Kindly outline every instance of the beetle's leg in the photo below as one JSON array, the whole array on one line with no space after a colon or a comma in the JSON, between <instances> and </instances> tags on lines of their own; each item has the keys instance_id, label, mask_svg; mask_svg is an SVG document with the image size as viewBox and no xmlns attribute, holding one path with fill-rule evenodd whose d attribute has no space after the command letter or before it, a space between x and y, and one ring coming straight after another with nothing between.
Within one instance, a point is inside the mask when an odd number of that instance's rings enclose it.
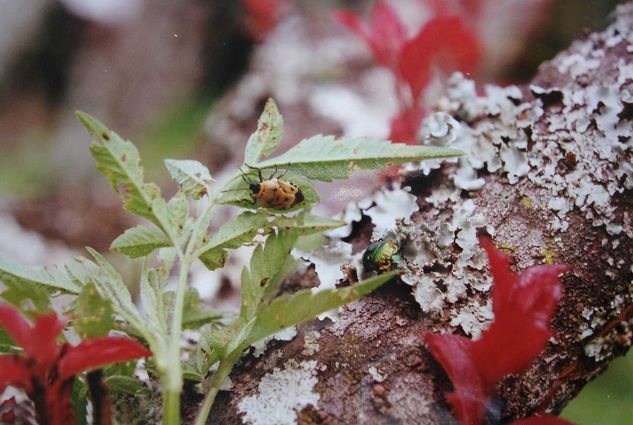
<instances>
[{"instance_id":1,"label":"beetle's leg","mask_svg":"<svg viewBox=\"0 0 633 425\"><path fill-rule=\"evenodd\" d=\"M278 178L279 179L283 178L287 173L289 171L289 167L288 166Z\"/></svg>"},{"instance_id":2,"label":"beetle's leg","mask_svg":"<svg viewBox=\"0 0 633 425\"><path fill-rule=\"evenodd\" d=\"M259 179L260 179L260 182L264 181L262 174L262 172L261 168L255 167L245 163L244 165L245 165L249 168L255 170L257 170Z\"/></svg>"}]
</instances>

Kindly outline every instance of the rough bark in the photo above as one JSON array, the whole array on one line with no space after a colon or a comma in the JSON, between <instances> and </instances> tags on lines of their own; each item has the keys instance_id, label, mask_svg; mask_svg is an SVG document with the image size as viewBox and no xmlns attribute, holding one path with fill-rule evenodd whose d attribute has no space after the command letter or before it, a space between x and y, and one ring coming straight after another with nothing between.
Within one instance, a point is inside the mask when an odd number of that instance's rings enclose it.
<instances>
[{"instance_id":1,"label":"rough bark","mask_svg":"<svg viewBox=\"0 0 633 425\"><path fill-rule=\"evenodd\" d=\"M545 412L556 413L592 378L603 370L611 359L626 352L633 340L633 215L633 140L633 3L619 7L616 21L605 31L577 42L551 61L542 65L530 86L519 88L488 87L483 96L477 96L471 83L459 76L452 77L443 112L432 115L424 125L430 143L455 146L469 152L465 159L439 167L424 165L409 168L406 182L417 197L418 211L398 222L396 231L388 233L404 244L403 278L341 310L335 319L317 320L298 326L291 341L271 341L262 356L246 355L231 376L232 390L220 393L208 422L215 424L322 423L421 424L456 423L443 395L452 388L449 379L428 352L420 335L424 332L454 332L476 337L492 318L489 297L490 283L485 260L475 234L490 233L497 245L510 249L518 272L534 264L550 262L571 264L571 270L563 276L564 294L551 325L555 335L539 358L525 372L505 378L498 391L504 402L503 421ZM351 242L356 252L368 245L368 227ZM371 225L365 218L356 228ZM311 272L304 280L316 279Z\"/></svg>"}]
</instances>

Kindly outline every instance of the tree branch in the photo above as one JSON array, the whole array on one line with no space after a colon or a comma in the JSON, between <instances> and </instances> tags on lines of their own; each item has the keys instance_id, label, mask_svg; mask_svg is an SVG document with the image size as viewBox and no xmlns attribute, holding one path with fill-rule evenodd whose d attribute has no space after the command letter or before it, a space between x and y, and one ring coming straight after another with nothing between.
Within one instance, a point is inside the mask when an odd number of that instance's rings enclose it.
<instances>
[{"instance_id":1,"label":"tree branch","mask_svg":"<svg viewBox=\"0 0 633 425\"><path fill-rule=\"evenodd\" d=\"M299 327L292 341L272 341L262 356L246 355L232 375L231 392L220 392L210 417L213 424L318 423L425 424L456 423L443 395L452 387L442 369L429 354L420 335L424 332L454 332L476 337L492 320L487 263L475 235L489 232L496 244L511 251L517 272L537 263L569 263L572 269L563 276L564 294L551 325L556 335L528 370L502 380L499 393L504 402L503 419L517 418L545 412L556 413L616 356L624 354L632 343L633 307L633 165L633 4L619 6L616 20L606 31L586 37L541 67L529 87L488 87L484 96L477 96L472 83L458 75L451 78L444 111L427 118L424 128L430 143L461 148L469 154L458 162L439 167L425 165L409 168L406 182L416 195L419 208L409 219L399 220L394 235L404 246L403 282L395 282L341 310L336 319L315 320ZM367 237L351 241L355 248L368 246ZM310 272L304 280L315 279Z\"/></svg>"}]
</instances>

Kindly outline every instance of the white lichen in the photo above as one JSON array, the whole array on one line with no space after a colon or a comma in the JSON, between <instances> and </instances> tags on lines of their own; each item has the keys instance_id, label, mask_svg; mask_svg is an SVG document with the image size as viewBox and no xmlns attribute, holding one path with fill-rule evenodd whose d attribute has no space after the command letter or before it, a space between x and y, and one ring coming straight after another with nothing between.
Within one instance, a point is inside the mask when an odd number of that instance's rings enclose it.
<instances>
[{"instance_id":1,"label":"white lichen","mask_svg":"<svg viewBox=\"0 0 633 425\"><path fill-rule=\"evenodd\" d=\"M384 376L381 374L379 372L374 366L370 366L372 367L369 367L368 372L372 378L374 382L382 382L385 380L385 376Z\"/></svg>"},{"instance_id":2,"label":"white lichen","mask_svg":"<svg viewBox=\"0 0 633 425\"><path fill-rule=\"evenodd\" d=\"M238 405L239 412L243 414L242 423L256 425L292 425L296 423L297 413L302 409L310 405L316 408L321 396L313 391L314 386L318 383L317 372L317 361L305 361L298 363L294 360L289 360L284 365L283 369L276 368L264 376L258 386L258 394L243 398Z\"/></svg>"}]
</instances>

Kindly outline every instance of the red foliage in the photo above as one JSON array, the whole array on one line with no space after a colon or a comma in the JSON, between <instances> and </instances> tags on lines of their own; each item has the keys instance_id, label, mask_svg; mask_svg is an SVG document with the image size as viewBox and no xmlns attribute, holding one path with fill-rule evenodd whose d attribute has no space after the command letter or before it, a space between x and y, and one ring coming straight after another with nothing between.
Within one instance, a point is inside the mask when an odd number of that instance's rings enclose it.
<instances>
[{"instance_id":1,"label":"red foliage","mask_svg":"<svg viewBox=\"0 0 633 425\"><path fill-rule=\"evenodd\" d=\"M425 23L413 38L408 38L403 24L393 9L383 1L378 1L372 10L368 25L363 23L358 16L348 11L337 11L334 16L351 31L363 39L371 51L376 63L389 68L396 78L396 91L400 110L397 116L392 119L390 140L415 144L417 135L425 110L420 101L421 96L431 79L435 67L447 73L456 70L473 71L479 60L479 43L476 36L457 15L445 15L446 7L439 2L432 0L431 5L437 15Z\"/></svg>"},{"instance_id":2,"label":"red foliage","mask_svg":"<svg viewBox=\"0 0 633 425\"><path fill-rule=\"evenodd\" d=\"M401 49L407 38L406 31L404 26L395 12L386 3L379 1L375 5L371 13L369 25L364 24L357 15L343 10L335 12L335 16L340 22L365 41L371 51L377 64L394 69L399 59Z\"/></svg>"},{"instance_id":3,"label":"red foliage","mask_svg":"<svg viewBox=\"0 0 633 425\"><path fill-rule=\"evenodd\" d=\"M0 356L0 392L10 385L22 388L33 402L37 411L40 425L66 424L71 425L75 423L71 401L74 374L116 362L125 361L151 355L150 351L133 339L121 337L102 337L84 341L74 347L67 343L57 344L57 338L67 321L54 314L38 316L33 326L13 307L0 304L0 323L11 337L24 351L25 356L15 355Z\"/></svg>"},{"instance_id":4,"label":"red foliage","mask_svg":"<svg viewBox=\"0 0 633 425\"><path fill-rule=\"evenodd\" d=\"M421 107L411 109L406 109L392 119L389 140L396 142L404 142L416 140L419 127L420 127L422 120L426 114L425 110Z\"/></svg>"},{"instance_id":5,"label":"red foliage","mask_svg":"<svg viewBox=\"0 0 633 425\"><path fill-rule=\"evenodd\" d=\"M453 383L454 392L446 395L447 400L453 405L457 417L463 425L480 425L485 415L486 409L496 391L496 383L506 375L518 372L528 366L543 349L551 335L548 326L562 291L558 276L569 268L565 265L540 265L524 270L519 277L510 268L510 257L501 250L495 248L489 239L481 237L480 241L487 253L494 283L492 296L495 319L489 328L483 332L481 338L475 341L459 335L426 334L424 337L431 353L445 370ZM551 418L539 418L541 424L564 424ZM536 424L540 422L528 422L522 425Z\"/></svg>"},{"instance_id":6,"label":"red foliage","mask_svg":"<svg viewBox=\"0 0 633 425\"><path fill-rule=\"evenodd\" d=\"M287 0L241 0L245 11L245 23L247 30L252 38L257 42L262 42L269 33L274 29L285 12Z\"/></svg>"},{"instance_id":7,"label":"red foliage","mask_svg":"<svg viewBox=\"0 0 633 425\"><path fill-rule=\"evenodd\" d=\"M468 72L474 71L479 61L479 43L474 33L465 24L459 16L437 16L426 23L415 37L405 43L401 50L398 65L398 70L403 79L409 86L415 103L431 79L433 68L438 68L445 72L451 72L457 70Z\"/></svg>"}]
</instances>

